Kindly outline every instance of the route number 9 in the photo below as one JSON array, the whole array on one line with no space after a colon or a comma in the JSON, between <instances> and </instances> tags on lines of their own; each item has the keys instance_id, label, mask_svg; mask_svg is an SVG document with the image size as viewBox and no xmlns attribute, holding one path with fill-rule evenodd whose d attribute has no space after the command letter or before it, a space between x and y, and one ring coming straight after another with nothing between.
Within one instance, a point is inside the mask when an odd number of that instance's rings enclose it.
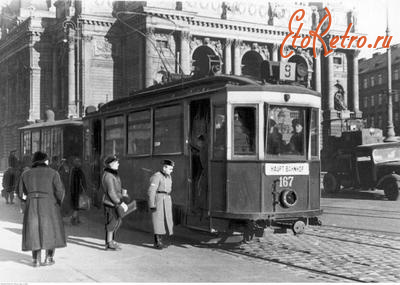
<instances>
[{"instance_id":1,"label":"route number 9","mask_svg":"<svg viewBox=\"0 0 400 285\"><path fill-rule=\"evenodd\" d=\"M280 80L295 81L295 73L296 63L288 62L281 62L280 65Z\"/></svg>"},{"instance_id":2,"label":"route number 9","mask_svg":"<svg viewBox=\"0 0 400 285\"><path fill-rule=\"evenodd\" d=\"M282 187L292 187L292 185L294 177L292 176L280 176L279 179L279 186Z\"/></svg>"}]
</instances>

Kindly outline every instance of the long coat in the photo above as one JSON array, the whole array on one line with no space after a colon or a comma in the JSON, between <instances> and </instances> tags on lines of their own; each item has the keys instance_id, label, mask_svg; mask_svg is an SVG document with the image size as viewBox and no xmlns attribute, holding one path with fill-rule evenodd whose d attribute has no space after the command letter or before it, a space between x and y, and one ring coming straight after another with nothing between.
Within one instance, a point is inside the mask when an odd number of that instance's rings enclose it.
<instances>
[{"instance_id":1,"label":"long coat","mask_svg":"<svg viewBox=\"0 0 400 285\"><path fill-rule=\"evenodd\" d=\"M37 165L22 173L19 185L19 197L26 196L26 207L23 220L22 241L22 251L60 248L66 246L66 238L62 219L60 211L60 205L65 192L58 172L44 165Z\"/></svg>"},{"instance_id":2,"label":"long coat","mask_svg":"<svg viewBox=\"0 0 400 285\"><path fill-rule=\"evenodd\" d=\"M70 187L71 201L71 205L74 210L79 210L79 196L83 191L87 189L86 181L84 172L83 171L80 167L72 167L70 175Z\"/></svg>"},{"instance_id":3,"label":"long coat","mask_svg":"<svg viewBox=\"0 0 400 285\"><path fill-rule=\"evenodd\" d=\"M148 191L148 202L149 208L157 208L152 214L152 221L154 233L160 235L166 234L167 228L169 233L171 236L173 233L173 225L172 206L172 202L170 194L172 189L172 181L171 176L162 174L161 172L156 172L150 179L150 185ZM168 192L166 193L159 193L161 192Z\"/></svg>"}]
</instances>

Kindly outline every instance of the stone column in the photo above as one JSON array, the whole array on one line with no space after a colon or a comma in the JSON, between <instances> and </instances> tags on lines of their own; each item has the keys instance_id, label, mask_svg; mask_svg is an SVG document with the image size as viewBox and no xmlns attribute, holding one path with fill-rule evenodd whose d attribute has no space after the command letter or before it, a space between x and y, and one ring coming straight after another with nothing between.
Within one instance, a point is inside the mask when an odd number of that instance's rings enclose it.
<instances>
[{"instance_id":1,"label":"stone column","mask_svg":"<svg viewBox=\"0 0 400 285\"><path fill-rule=\"evenodd\" d=\"M58 45L54 43L52 53L52 100L51 105L54 112L56 113L58 108L58 88L57 90L58 83L58 78L57 74L58 70L58 66L57 61L58 63L57 54Z\"/></svg>"},{"instance_id":2,"label":"stone column","mask_svg":"<svg viewBox=\"0 0 400 285\"><path fill-rule=\"evenodd\" d=\"M353 101L353 105L354 111L356 114L360 112L359 107L359 77L358 56L360 52L359 50L355 50L353 53L352 60L352 80L353 84L352 85Z\"/></svg>"},{"instance_id":3,"label":"stone column","mask_svg":"<svg viewBox=\"0 0 400 285\"><path fill-rule=\"evenodd\" d=\"M315 71L315 89L317 92L321 92L321 49L319 48L316 49L317 55L316 53L317 57L314 59Z\"/></svg>"},{"instance_id":4,"label":"stone column","mask_svg":"<svg viewBox=\"0 0 400 285\"><path fill-rule=\"evenodd\" d=\"M180 72L186 75L189 75L191 71L191 64L190 43L191 33L187 30L183 30L182 32L181 30L180 43Z\"/></svg>"},{"instance_id":5,"label":"stone column","mask_svg":"<svg viewBox=\"0 0 400 285\"><path fill-rule=\"evenodd\" d=\"M232 39L226 39L225 44L225 49L224 54L225 52L224 65L224 70L225 74L229 74L228 75L232 73L232 60L231 49L233 41Z\"/></svg>"},{"instance_id":6,"label":"stone column","mask_svg":"<svg viewBox=\"0 0 400 285\"><path fill-rule=\"evenodd\" d=\"M272 61L278 61L278 57L279 45L275 43L274 43L272 47Z\"/></svg>"},{"instance_id":7,"label":"stone column","mask_svg":"<svg viewBox=\"0 0 400 285\"><path fill-rule=\"evenodd\" d=\"M152 86L154 82L153 73L154 73L153 66L154 53L156 53L154 43L155 45L154 38L154 28L149 27L146 32L145 47L145 87L147 87Z\"/></svg>"},{"instance_id":8,"label":"stone column","mask_svg":"<svg viewBox=\"0 0 400 285\"><path fill-rule=\"evenodd\" d=\"M69 37L68 46L68 100L68 117L77 117L76 100L76 94L75 65L75 49L74 30L69 30L69 32L68 39Z\"/></svg>"},{"instance_id":9,"label":"stone column","mask_svg":"<svg viewBox=\"0 0 400 285\"><path fill-rule=\"evenodd\" d=\"M242 41L236 39L234 43L234 75L241 75L242 72L241 67L241 59L240 48Z\"/></svg>"}]
</instances>

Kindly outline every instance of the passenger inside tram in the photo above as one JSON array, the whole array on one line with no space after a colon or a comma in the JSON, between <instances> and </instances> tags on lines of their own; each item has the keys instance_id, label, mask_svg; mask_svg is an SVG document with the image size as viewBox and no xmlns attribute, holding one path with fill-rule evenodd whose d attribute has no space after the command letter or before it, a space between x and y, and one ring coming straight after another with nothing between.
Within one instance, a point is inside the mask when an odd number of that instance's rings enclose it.
<instances>
[{"instance_id":1,"label":"passenger inside tram","mask_svg":"<svg viewBox=\"0 0 400 285\"><path fill-rule=\"evenodd\" d=\"M298 119L293 119L292 123L293 133L293 134L290 140L289 145L290 151L294 152L296 154L304 154L304 138L303 127Z\"/></svg>"}]
</instances>

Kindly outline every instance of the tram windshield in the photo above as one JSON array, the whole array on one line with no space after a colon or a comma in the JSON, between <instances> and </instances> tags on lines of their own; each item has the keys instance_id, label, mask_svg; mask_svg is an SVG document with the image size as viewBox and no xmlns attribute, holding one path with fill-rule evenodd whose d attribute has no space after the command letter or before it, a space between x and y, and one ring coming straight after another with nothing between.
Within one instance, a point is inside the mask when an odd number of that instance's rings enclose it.
<instances>
[{"instance_id":1,"label":"tram windshield","mask_svg":"<svg viewBox=\"0 0 400 285\"><path fill-rule=\"evenodd\" d=\"M306 121L306 112L305 108L295 107L287 107L270 105L267 112L265 125L267 126L266 137L266 151L267 155L298 155L303 156L306 151L306 133L308 133Z\"/></svg>"}]
</instances>

